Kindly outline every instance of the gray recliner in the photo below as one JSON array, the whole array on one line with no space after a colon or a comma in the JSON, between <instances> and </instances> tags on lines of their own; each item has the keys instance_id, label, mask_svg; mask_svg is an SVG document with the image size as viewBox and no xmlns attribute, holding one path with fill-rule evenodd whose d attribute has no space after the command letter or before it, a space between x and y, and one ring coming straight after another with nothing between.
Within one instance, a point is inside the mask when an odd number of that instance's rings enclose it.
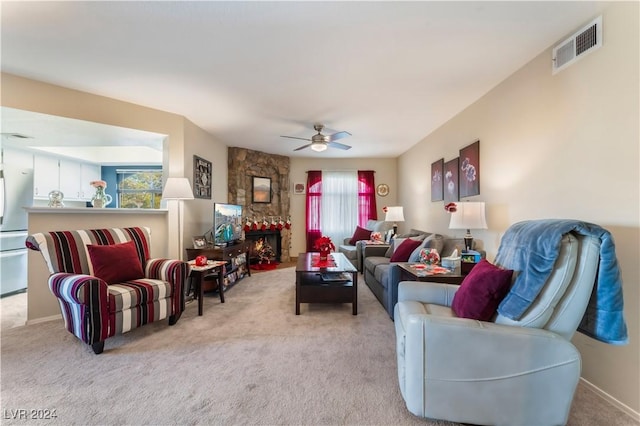
<instances>
[{"instance_id":1,"label":"gray recliner","mask_svg":"<svg viewBox=\"0 0 640 426\"><path fill-rule=\"evenodd\" d=\"M567 233L562 236L559 253L550 275L536 299L520 319L516 321L496 314L492 323L456 317L450 306L458 286L443 284L415 282L399 283L398 302L395 307L395 321L399 386L408 409L417 416L480 425L557 425L566 423L581 370L581 355L570 341L585 313L593 288L599 261L600 240L596 237Z\"/></svg>"},{"instance_id":2,"label":"gray recliner","mask_svg":"<svg viewBox=\"0 0 640 426\"><path fill-rule=\"evenodd\" d=\"M344 238L343 244L338 246L338 251L344 254L347 259L357 268L358 272L362 272L362 263L364 242L359 241L354 245L350 244L351 237ZM365 229L375 232L379 232L384 235L387 232L392 228L392 223L379 220L368 220Z\"/></svg>"}]
</instances>

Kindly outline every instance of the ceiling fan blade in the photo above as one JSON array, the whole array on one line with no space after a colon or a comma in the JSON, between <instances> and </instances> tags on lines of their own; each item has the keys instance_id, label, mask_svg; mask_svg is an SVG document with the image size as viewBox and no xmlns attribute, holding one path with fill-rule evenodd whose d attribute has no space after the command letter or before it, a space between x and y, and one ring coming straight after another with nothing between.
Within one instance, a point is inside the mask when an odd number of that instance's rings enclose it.
<instances>
[{"instance_id":1,"label":"ceiling fan blade","mask_svg":"<svg viewBox=\"0 0 640 426\"><path fill-rule=\"evenodd\" d=\"M311 146L313 144L309 144L305 145L295 149L294 151L298 151L306 148Z\"/></svg>"},{"instance_id":2,"label":"ceiling fan blade","mask_svg":"<svg viewBox=\"0 0 640 426\"><path fill-rule=\"evenodd\" d=\"M308 141L310 141L312 140L308 138L304 138L289 136L285 136L281 135L281 137L286 138L296 139Z\"/></svg>"},{"instance_id":3,"label":"ceiling fan blade","mask_svg":"<svg viewBox=\"0 0 640 426\"><path fill-rule=\"evenodd\" d=\"M330 142L349 136L352 134L346 131L341 131L328 136Z\"/></svg>"},{"instance_id":4,"label":"ceiling fan blade","mask_svg":"<svg viewBox=\"0 0 640 426\"><path fill-rule=\"evenodd\" d=\"M348 150L351 149L351 146L336 142L328 142L327 144L329 147L336 148L344 150Z\"/></svg>"}]
</instances>

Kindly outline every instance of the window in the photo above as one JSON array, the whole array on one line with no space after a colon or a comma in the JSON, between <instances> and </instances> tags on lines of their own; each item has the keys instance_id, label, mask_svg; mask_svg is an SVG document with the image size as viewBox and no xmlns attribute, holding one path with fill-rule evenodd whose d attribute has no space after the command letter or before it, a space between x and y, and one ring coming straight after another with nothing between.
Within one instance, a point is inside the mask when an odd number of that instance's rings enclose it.
<instances>
[{"instance_id":1,"label":"window","mask_svg":"<svg viewBox=\"0 0 640 426\"><path fill-rule=\"evenodd\" d=\"M117 207L122 208L139 208L156 209L160 208L160 204L162 193L162 170L117 169L116 172L118 185L117 186Z\"/></svg>"},{"instance_id":2,"label":"window","mask_svg":"<svg viewBox=\"0 0 640 426\"><path fill-rule=\"evenodd\" d=\"M377 215L376 210L374 171L342 172L309 171L307 177L306 218L306 233L307 251L313 251L314 241L322 235L328 235L336 245L340 245L343 239L352 235L356 225L365 226L369 219L376 219Z\"/></svg>"},{"instance_id":3,"label":"window","mask_svg":"<svg viewBox=\"0 0 640 426\"><path fill-rule=\"evenodd\" d=\"M347 236L351 236L358 223L358 184L356 171L323 171L322 178L321 219L320 223L321 225L322 234L330 237L337 246Z\"/></svg>"}]
</instances>

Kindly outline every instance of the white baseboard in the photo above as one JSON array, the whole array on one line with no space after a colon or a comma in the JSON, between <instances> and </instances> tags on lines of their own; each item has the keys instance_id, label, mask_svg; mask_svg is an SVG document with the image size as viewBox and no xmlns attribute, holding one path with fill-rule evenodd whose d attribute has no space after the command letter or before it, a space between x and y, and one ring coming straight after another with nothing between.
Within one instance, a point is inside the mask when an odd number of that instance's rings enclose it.
<instances>
[{"instance_id":1,"label":"white baseboard","mask_svg":"<svg viewBox=\"0 0 640 426\"><path fill-rule=\"evenodd\" d=\"M56 314L58 315L54 315L46 317L29 320L26 321L26 325L30 325L35 324L57 320L62 319L62 315L60 314Z\"/></svg>"},{"instance_id":2,"label":"white baseboard","mask_svg":"<svg viewBox=\"0 0 640 426\"><path fill-rule=\"evenodd\" d=\"M581 377L580 380L585 386L614 406L627 414L631 417L636 421L640 421L640 413L634 410L630 407L616 399L593 384L585 379Z\"/></svg>"}]
</instances>

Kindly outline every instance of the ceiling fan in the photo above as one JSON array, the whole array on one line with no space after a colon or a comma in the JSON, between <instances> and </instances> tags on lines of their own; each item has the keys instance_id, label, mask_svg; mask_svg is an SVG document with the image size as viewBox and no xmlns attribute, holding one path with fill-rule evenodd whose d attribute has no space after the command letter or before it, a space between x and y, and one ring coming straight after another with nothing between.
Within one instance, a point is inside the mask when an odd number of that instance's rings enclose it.
<instances>
[{"instance_id":1,"label":"ceiling fan","mask_svg":"<svg viewBox=\"0 0 640 426\"><path fill-rule=\"evenodd\" d=\"M317 152L325 151L329 147L347 150L351 148L351 146L336 142L334 141L351 135L351 133L344 131L337 132L331 135L324 135L321 133L324 127L322 124L315 124L314 128L318 133L310 138L312 139L289 136L281 136L281 137L311 141L311 143L295 149L294 151L298 151L308 147Z\"/></svg>"}]
</instances>

